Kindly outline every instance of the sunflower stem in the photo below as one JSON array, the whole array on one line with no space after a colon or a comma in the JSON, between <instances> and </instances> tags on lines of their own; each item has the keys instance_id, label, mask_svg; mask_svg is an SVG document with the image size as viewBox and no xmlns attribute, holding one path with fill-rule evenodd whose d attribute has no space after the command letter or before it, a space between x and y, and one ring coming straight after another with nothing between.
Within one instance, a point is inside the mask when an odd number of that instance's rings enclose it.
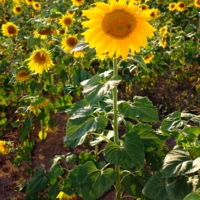
<instances>
[{"instance_id":1,"label":"sunflower stem","mask_svg":"<svg viewBox=\"0 0 200 200\"><path fill-rule=\"evenodd\" d=\"M117 144L119 144L118 126L118 113L117 98L118 94L117 92L117 88L116 86L113 90L113 101L114 117L114 142ZM120 167L121 166L117 165L115 167L116 176L116 180L115 184L116 188L116 200L121 200L121 189L120 172ZM113 60L113 66L114 74L112 75L117 76L118 74L117 60L115 57Z\"/></svg>"}]
</instances>

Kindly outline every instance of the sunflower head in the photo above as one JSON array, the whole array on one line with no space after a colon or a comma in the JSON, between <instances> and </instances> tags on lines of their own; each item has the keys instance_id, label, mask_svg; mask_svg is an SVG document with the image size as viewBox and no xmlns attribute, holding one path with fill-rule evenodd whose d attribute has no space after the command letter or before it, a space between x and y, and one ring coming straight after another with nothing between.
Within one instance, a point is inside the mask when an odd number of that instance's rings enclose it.
<instances>
[{"instance_id":1,"label":"sunflower head","mask_svg":"<svg viewBox=\"0 0 200 200\"><path fill-rule=\"evenodd\" d=\"M87 53L83 51L73 51L73 55L75 58L82 57L80 58L85 57L83 56Z\"/></svg>"},{"instance_id":2,"label":"sunflower head","mask_svg":"<svg viewBox=\"0 0 200 200\"><path fill-rule=\"evenodd\" d=\"M69 11L67 11L66 14L72 17L74 16L75 12L76 11L71 10Z\"/></svg>"},{"instance_id":3,"label":"sunflower head","mask_svg":"<svg viewBox=\"0 0 200 200\"><path fill-rule=\"evenodd\" d=\"M29 105L29 110L34 112L35 111L39 110L38 109L47 107L49 103L49 100L45 98L42 97L31 103L30 107Z\"/></svg>"},{"instance_id":4,"label":"sunflower head","mask_svg":"<svg viewBox=\"0 0 200 200\"><path fill-rule=\"evenodd\" d=\"M9 149L6 141L0 140L0 153L3 154L8 154L9 153Z\"/></svg>"},{"instance_id":5,"label":"sunflower head","mask_svg":"<svg viewBox=\"0 0 200 200\"><path fill-rule=\"evenodd\" d=\"M83 4L85 0L71 0L73 4L77 6L81 6Z\"/></svg>"},{"instance_id":6,"label":"sunflower head","mask_svg":"<svg viewBox=\"0 0 200 200\"><path fill-rule=\"evenodd\" d=\"M160 40L160 44L164 49L166 47L167 43L166 38L164 37Z\"/></svg>"},{"instance_id":7,"label":"sunflower head","mask_svg":"<svg viewBox=\"0 0 200 200\"><path fill-rule=\"evenodd\" d=\"M144 11L149 9L149 6L145 4L141 4L140 6L139 4L139 8Z\"/></svg>"},{"instance_id":8,"label":"sunflower head","mask_svg":"<svg viewBox=\"0 0 200 200\"><path fill-rule=\"evenodd\" d=\"M83 34L86 42L90 44L90 48L96 47L96 51L97 55L98 55L107 51L109 56L115 56L117 57L122 56L123 60L127 58L129 51L134 54L136 52L140 51L140 47L145 47L147 44L147 37L152 37L155 29L146 21L152 18L149 14L149 10L143 11L137 6L132 4L132 1L127 5L126 1L119 1L113 0L108 4L101 2L95 3L96 7L93 7L89 10L84 10L82 15L88 17L89 21L82 22L83 26L88 29Z\"/></svg>"},{"instance_id":9,"label":"sunflower head","mask_svg":"<svg viewBox=\"0 0 200 200\"><path fill-rule=\"evenodd\" d=\"M0 0L0 4L5 4L6 0Z\"/></svg>"},{"instance_id":10,"label":"sunflower head","mask_svg":"<svg viewBox=\"0 0 200 200\"><path fill-rule=\"evenodd\" d=\"M24 68L20 68L17 72L15 78L19 83L20 81L20 83L25 81L29 79L28 74L28 70L27 70Z\"/></svg>"},{"instance_id":11,"label":"sunflower head","mask_svg":"<svg viewBox=\"0 0 200 200\"><path fill-rule=\"evenodd\" d=\"M167 28L169 27L165 26L161 28L160 27L159 32L161 35L169 29Z\"/></svg>"},{"instance_id":12,"label":"sunflower head","mask_svg":"<svg viewBox=\"0 0 200 200\"><path fill-rule=\"evenodd\" d=\"M33 1L34 0L25 0L26 4L28 5L32 5Z\"/></svg>"},{"instance_id":13,"label":"sunflower head","mask_svg":"<svg viewBox=\"0 0 200 200\"><path fill-rule=\"evenodd\" d=\"M186 8L186 4L183 2L178 2L177 5L177 7L176 7L178 11L184 11Z\"/></svg>"},{"instance_id":14,"label":"sunflower head","mask_svg":"<svg viewBox=\"0 0 200 200\"><path fill-rule=\"evenodd\" d=\"M72 199L76 198L76 195L75 194L69 195L63 192L60 192L57 196L56 198L60 199L58 200L68 199Z\"/></svg>"},{"instance_id":15,"label":"sunflower head","mask_svg":"<svg viewBox=\"0 0 200 200\"><path fill-rule=\"evenodd\" d=\"M62 48L66 51L70 51L72 49L77 45L78 41L75 35L70 35L66 38L62 38L61 44Z\"/></svg>"},{"instance_id":16,"label":"sunflower head","mask_svg":"<svg viewBox=\"0 0 200 200\"><path fill-rule=\"evenodd\" d=\"M24 61L29 61L28 66L29 67L31 71L41 74L44 70L48 70L54 65L51 58L51 53L47 50L43 48L42 49L38 49L33 52L29 58Z\"/></svg>"},{"instance_id":17,"label":"sunflower head","mask_svg":"<svg viewBox=\"0 0 200 200\"><path fill-rule=\"evenodd\" d=\"M200 7L200 0L195 0L194 4L196 8L197 7Z\"/></svg>"},{"instance_id":18,"label":"sunflower head","mask_svg":"<svg viewBox=\"0 0 200 200\"><path fill-rule=\"evenodd\" d=\"M154 8L152 9L147 10L149 11L149 14L151 18L150 20L154 20L160 16L160 11L157 9Z\"/></svg>"},{"instance_id":19,"label":"sunflower head","mask_svg":"<svg viewBox=\"0 0 200 200\"><path fill-rule=\"evenodd\" d=\"M33 1L32 5L35 10L40 10L41 8L41 6L39 2L35 2Z\"/></svg>"},{"instance_id":20,"label":"sunflower head","mask_svg":"<svg viewBox=\"0 0 200 200\"><path fill-rule=\"evenodd\" d=\"M65 35L67 32L67 30L65 29L61 29L57 31L59 35Z\"/></svg>"},{"instance_id":21,"label":"sunflower head","mask_svg":"<svg viewBox=\"0 0 200 200\"><path fill-rule=\"evenodd\" d=\"M34 37L36 38L40 37L42 39L46 39L48 35L56 35L57 33L56 29L53 27L45 27L36 31L34 31Z\"/></svg>"},{"instance_id":22,"label":"sunflower head","mask_svg":"<svg viewBox=\"0 0 200 200\"><path fill-rule=\"evenodd\" d=\"M7 23L2 25L2 32L4 36L13 37L11 36L18 35L18 32L19 30L16 25L11 22L7 22Z\"/></svg>"},{"instance_id":23,"label":"sunflower head","mask_svg":"<svg viewBox=\"0 0 200 200\"><path fill-rule=\"evenodd\" d=\"M154 55L152 54L148 54L143 57L145 63L150 63L154 57Z\"/></svg>"},{"instance_id":24,"label":"sunflower head","mask_svg":"<svg viewBox=\"0 0 200 200\"><path fill-rule=\"evenodd\" d=\"M61 21L59 21L63 28L65 28L71 26L73 23L73 18L69 15L62 15L62 18L59 20Z\"/></svg>"},{"instance_id":25,"label":"sunflower head","mask_svg":"<svg viewBox=\"0 0 200 200\"><path fill-rule=\"evenodd\" d=\"M169 9L170 11L174 11L177 7L177 3L170 3L169 5Z\"/></svg>"},{"instance_id":26,"label":"sunflower head","mask_svg":"<svg viewBox=\"0 0 200 200\"><path fill-rule=\"evenodd\" d=\"M22 13L22 9L20 5L18 5L13 8L13 12L18 15Z\"/></svg>"}]
</instances>

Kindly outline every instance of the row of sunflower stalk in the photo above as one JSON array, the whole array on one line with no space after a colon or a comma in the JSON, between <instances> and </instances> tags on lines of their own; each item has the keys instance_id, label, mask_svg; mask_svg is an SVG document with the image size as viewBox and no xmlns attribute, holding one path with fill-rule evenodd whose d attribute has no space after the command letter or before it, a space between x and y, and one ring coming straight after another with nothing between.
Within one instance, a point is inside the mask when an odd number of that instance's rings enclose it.
<instances>
[{"instance_id":1,"label":"row of sunflower stalk","mask_svg":"<svg viewBox=\"0 0 200 200\"><path fill-rule=\"evenodd\" d=\"M172 113L161 122L156 109L147 97L134 97L133 103L128 93L132 93L135 85L140 84L144 87L154 86L159 75L170 74L170 80L182 80L191 78L191 65L195 68L195 73L192 78L198 96L199 55L200 25L199 12L200 0L170 1L112 0L99 2L79 0L66 1L58 0L36 2L32 0L0 0L0 9L1 30L0 37L0 70L1 74L0 103L1 107L0 130L3 136L9 133L7 131L10 126L19 130L19 137L22 143L17 146L10 141L0 141L0 153L7 154L11 151L17 153L13 164L18 167L22 162L31 161L31 153L35 144L30 133L34 130L34 122L39 121L41 128L38 134L39 139L45 140L49 128L54 129L54 121L52 114L62 110L71 116L67 123L67 132L64 140L67 146L74 148L88 142L94 150L90 153L59 155L54 158L50 169L46 174L43 167L37 168L32 178L21 184L17 189L26 191L26 199L72 199L81 198L89 200L98 199L114 185L117 200L130 196L143 199L164 199L187 200L199 195L198 185L199 177L197 173L199 169L199 145L198 138L200 121L199 116L192 114L177 112ZM120 101L118 100L120 84L125 82L126 86ZM167 143L172 137L177 145L173 148ZM67 163L73 163L74 167L69 169L66 168ZM156 123L162 123L157 129L153 128ZM184 185L183 189L177 194L180 185ZM76 96L80 100L72 104ZM196 125L192 127L188 123L192 121ZM125 132L119 130L121 126L125 128ZM60 159L66 164L61 166ZM100 144L106 144L104 148Z\"/></svg>"}]
</instances>

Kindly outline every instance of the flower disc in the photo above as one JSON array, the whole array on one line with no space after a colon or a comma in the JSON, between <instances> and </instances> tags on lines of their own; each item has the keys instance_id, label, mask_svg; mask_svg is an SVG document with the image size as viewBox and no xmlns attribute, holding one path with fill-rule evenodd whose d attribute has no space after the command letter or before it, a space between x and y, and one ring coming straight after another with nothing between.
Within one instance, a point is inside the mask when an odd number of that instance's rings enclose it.
<instances>
[{"instance_id":1,"label":"flower disc","mask_svg":"<svg viewBox=\"0 0 200 200\"><path fill-rule=\"evenodd\" d=\"M132 1L127 5L125 1L121 0L118 1L114 0L110 0L110 4L99 2L100 3L95 3L96 7L89 10L83 10L83 15L90 19L82 23L85 28L90 28L83 33L86 42L90 44L90 48L96 47L97 54L108 53L108 56L111 57L115 55L117 57L122 56L123 59L126 59L130 49L133 54L140 51L140 48L146 46L147 42L146 37L152 37L155 29L146 21L152 18L149 13L149 10L143 11L137 5L133 5Z\"/></svg>"},{"instance_id":2,"label":"flower disc","mask_svg":"<svg viewBox=\"0 0 200 200\"><path fill-rule=\"evenodd\" d=\"M13 8L13 12L16 14L21 14L22 13L22 9L21 6L18 5Z\"/></svg>"},{"instance_id":3,"label":"flower disc","mask_svg":"<svg viewBox=\"0 0 200 200\"><path fill-rule=\"evenodd\" d=\"M62 38L61 44L62 48L66 51L68 51L75 47L78 42L77 38L75 38L77 37L72 35L67 38Z\"/></svg>"},{"instance_id":4,"label":"flower disc","mask_svg":"<svg viewBox=\"0 0 200 200\"><path fill-rule=\"evenodd\" d=\"M195 0L195 1L194 4L195 2L195 7L200 7L200 0Z\"/></svg>"},{"instance_id":5,"label":"flower disc","mask_svg":"<svg viewBox=\"0 0 200 200\"><path fill-rule=\"evenodd\" d=\"M68 15L63 15L61 19L60 20L60 24L61 24L63 28L68 27L71 25L72 25L73 21L72 17Z\"/></svg>"},{"instance_id":6,"label":"flower disc","mask_svg":"<svg viewBox=\"0 0 200 200\"><path fill-rule=\"evenodd\" d=\"M11 37L15 35L18 35L18 29L16 25L11 22L7 22L7 23L2 25L2 32L4 36L8 36Z\"/></svg>"},{"instance_id":7,"label":"flower disc","mask_svg":"<svg viewBox=\"0 0 200 200\"><path fill-rule=\"evenodd\" d=\"M18 82L22 82L29 79L28 75L28 71L26 70L19 70L16 75L15 78Z\"/></svg>"},{"instance_id":8,"label":"flower disc","mask_svg":"<svg viewBox=\"0 0 200 200\"><path fill-rule=\"evenodd\" d=\"M186 8L186 4L183 2L178 2L177 5L177 10L180 11L184 11Z\"/></svg>"}]
</instances>

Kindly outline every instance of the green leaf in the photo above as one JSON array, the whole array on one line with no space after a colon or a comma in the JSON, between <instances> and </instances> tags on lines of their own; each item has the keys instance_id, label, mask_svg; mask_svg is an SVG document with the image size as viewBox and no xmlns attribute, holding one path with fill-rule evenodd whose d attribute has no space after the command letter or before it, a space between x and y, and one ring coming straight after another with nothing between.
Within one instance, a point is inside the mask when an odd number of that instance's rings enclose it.
<instances>
[{"instance_id":1,"label":"green leaf","mask_svg":"<svg viewBox=\"0 0 200 200\"><path fill-rule=\"evenodd\" d=\"M26 193L31 194L37 193L38 192L46 188L47 182L46 174L44 172L44 168L42 167L38 167L40 168L37 168L33 177L28 181L28 185L26 189Z\"/></svg>"},{"instance_id":2,"label":"green leaf","mask_svg":"<svg viewBox=\"0 0 200 200\"><path fill-rule=\"evenodd\" d=\"M132 103L124 102L120 103L118 109L119 107L119 112L124 115L124 117L132 118L133 119L138 120L138 118L143 121L146 122L159 122L159 120L156 107L154 107L147 97L141 97L137 96L135 97L134 98L134 102Z\"/></svg>"},{"instance_id":3,"label":"green leaf","mask_svg":"<svg viewBox=\"0 0 200 200\"><path fill-rule=\"evenodd\" d=\"M143 164L144 160L144 155L145 157L144 150L144 146L140 137L137 133L138 132L131 131L127 133L126 132L125 138L124 147L126 150L131 159L134 164L136 168L137 169L139 170Z\"/></svg>"},{"instance_id":4,"label":"green leaf","mask_svg":"<svg viewBox=\"0 0 200 200\"><path fill-rule=\"evenodd\" d=\"M55 200L57 196L59 193L60 189L58 183L53 184L55 185L50 185L48 192L48 200Z\"/></svg>"},{"instance_id":5,"label":"green leaf","mask_svg":"<svg viewBox=\"0 0 200 200\"><path fill-rule=\"evenodd\" d=\"M155 200L164 200L168 199L168 195L166 189L166 178L163 178L161 172L158 172L152 176L147 182L143 190L143 194L149 198Z\"/></svg>"},{"instance_id":6,"label":"green leaf","mask_svg":"<svg viewBox=\"0 0 200 200\"><path fill-rule=\"evenodd\" d=\"M200 190L198 187L198 190L194 192L187 195L183 200L199 200L200 198Z\"/></svg>"},{"instance_id":7,"label":"green leaf","mask_svg":"<svg viewBox=\"0 0 200 200\"><path fill-rule=\"evenodd\" d=\"M78 158L79 158L79 165L82 164L86 163L87 161L91 161L95 163L96 161L96 157L93 155L89 153L85 152L83 153L81 153Z\"/></svg>"},{"instance_id":8,"label":"green leaf","mask_svg":"<svg viewBox=\"0 0 200 200\"><path fill-rule=\"evenodd\" d=\"M70 154L72 155L68 155L65 160L67 161L65 162L70 162L74 163L77 159L77 158L76 154Z\"/></svg>"},{"instance_id":9,"label":"green leaf","mask_svg":"<svg viewBox=\"0 0 200 200\"><path fill-rule=\"evenodd\" d=\"M67 127L67 132L66 139L69 140L74 140L83 136L83 135L88 133L91 132L97 131L105 128L108 122L108 119L104 116L98 116L96 117L85 117L74 119L72 119L68 120Z\"/></svg>"},{"instance_id":10,"label":"green leaf","mask_svg":"<svg viewBox=\"0 0 200 200\"><path fill-rule=\"evenodd\" d=\"M50 183L51 185L52 183L52 185L56 183L57 179L57 177L62 175L64 173L64 169L61 167L60 163L57 163L53 165L52 166L49 171L48 174L48 179Z\"/></svg>"},{"instance_id":11,"label":"green leaf","mask_svg":"<svg viewBox=\"0 0 200 200\"><path fill-rule=\"evenodd\" d=\"M199 157L193 161L190 156L190 154L187 150L181 149L176 149L171 151L166 155L166 156L164 160L162 173L164 177L173 177L181 175L183 175L196 172L197 171L200 169L200 157Z\"/></svg>"},{"instance_id":12,"label":"green leaf","mask_svg":"<svg viewBox=\"0 0 200 200\"><path fill-rule=\"evenodd\" d=\"M28 48L32 48L33 46L38 45L41 41L41 39L39 38L34 38L34 34L30 34L32 35L29 37L27 45L28 45Z\"/></svg>"},{"instance_id":13,"label":"green leaf","mask_svg":"<svg viewBox=\"0 0 200 200\"><path fill-rule=\"evenodd\" d=\"M110 142L105 148L105 152L104 150L105 155L105 159L109 162L116 165L120 165L122 167L126 168L130 168L134 166L132 160L127 151L124 147L125 146L121 146L113 142Z\"/></svg>"},{"instance_id":14,"label":"green leaf","mask_svg":"<svg viewBox=\"0 0 200 200\"><path fill-rule=\"evenodd\" d=\"M189 194L191 191L192 193L192 185L187 183L188 179L187 177L181 176L182 177L178 177L168 178L167 181L166 189L170 199L179 200L183 200L185 196Z\"/></svg>"},{"instance_id":15,"label":"green leaf","mask_svg":"<svg viewBox=\"0 0 200 200\"><path fill-rule=\"evenodd\" d=\"M184 129L183 129L182 133L183 133L185 137L192 139L196 138L200 133L200 128L195 126L191 126L193 127L188 127Z\"/></svg>"},{"instance_id":16,"label":"green leaf","mask_svg":"<svg viewBox=\"0 0 200 200\"><path fill-rule=\"evenodd\" d=\"M75 140L69 140L66 135L64 138L64 142L66 143L66 145L72 148L74 148L78 146L78 145L82 145L83 144L87 141L88 137L87 133L86 135L85 133L82 137L74 139Z\"/></svg>"},{"instance_id":17,"label":"green leaf","mask_svg":"<svg viewBox=\"0 0 200 200\"><path fill-rule=\"evenodd\" d=\"M116 178L116 174L114 170L115 169L110 168L104 169L106 170L101 170L97 169L94 163L90 161L89 161L83 165L79 171L78 176L79 182L81 186L81 190L83 197L83 199L92 200L98 199L100 197L108 190L110 189L110 188L113 184Z\"/></svg>"},{"instance_id":18,"label":"green leaf","mask_svg":"<svg viewBox=\"0 0 200 200\"><path fill-rule=\"evenodd\" d=\"M200 125L200 115L194 117L190 120L197 124Z\"/></svg>"},{"instance_id":19,"label":"green leaf","mask_svg":"<svg viewBox=\"0 0 200 200\"><path fill-rule=\"evenodd\" d=\"M101 77L99 75L95 75L88 81L84 88L83 92L85 95L86 99L90 104L94 104L100 101L101 101L105 94L106 94L114 88L120 83L121 79L121 77L117 76L115 76L111 78L106 82L103 82Z\"/></svg>"},{"instance_id":20,"label":"green leaf","mask_svg":"<svg viewBox=\"0 0 200 200\"><path fill-rule=\"evenodd\" d=\"M140 67L147 71L148 69L149 71L149 69L145 63L142 57L143 56L138 55L134 55L134 57L130 60L128 60L129 63L133 63L133 61L139 64Z\"/></svg>"}]
</instances>

